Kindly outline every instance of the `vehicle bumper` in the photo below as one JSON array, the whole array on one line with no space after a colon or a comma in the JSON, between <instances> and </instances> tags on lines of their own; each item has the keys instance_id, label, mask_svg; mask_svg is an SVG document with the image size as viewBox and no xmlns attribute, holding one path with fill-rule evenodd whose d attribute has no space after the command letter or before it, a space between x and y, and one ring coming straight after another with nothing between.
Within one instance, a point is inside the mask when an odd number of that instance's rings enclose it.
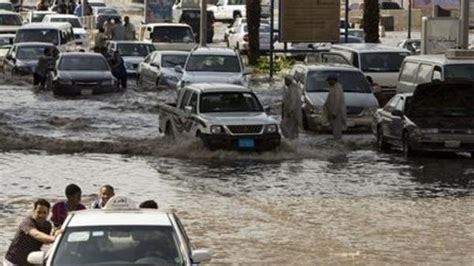
<instances>
[{"instance_id":1,"label":"vehicle bumper","mask_svg":"<svg viewBox=\"0 0 474 266\"><path fill-rule=\"evenodd\" d=\"M240 135L214 134L213 135L207 134L202 134L201 138L205 145L211 149L219 149L242 150L261 151L274 149L280 145L281 140L281 136L277 132L272 134L252 135ZM245 148L239 147L239 139L252 139L255 144L253 148Z\"/></svg>"},{"instance_id":2,"label":"vehicle bumper","mask_svg":"<svg viewBox=\"0 0 474 266\"><path fill-rule=\"evenodd\" d=\"M85 86L81 85L72 85L58 84L54 84L53 86L53 90L54 94L59 95L86 95L97 94L110 93L119 91L119 87L112 85L95 85L91 86L89 85Z\"/></svg>"},{"instance_id":3,"label":"vehicle bumper","mask_svg":"<svg viewBox=\"0 0 474 266\"><path fill-rule=\"evenodd\" d=\"M410 138L410 147L412 150L419 151L446 152L474 152L474 134L465 135L455 134L431 134L427 135L421 135L415 136Z\"/></svg>"},{"instance_id":4,"label":"vehicle bumper","mask_svg":"<svg viewBox=\"0 0 474 266\"><path fill-rule=\"evenodd\" d=\"M373 117L365 115L367 116L347 116L346 122L347 130L364 130L371 131L372 127ZM331 129L331 125L327 123L323 123L321 115L317 114L312 114L307 117L308 129L318 131L323 130L327 130Z\"/></svg>"}]
</instances>

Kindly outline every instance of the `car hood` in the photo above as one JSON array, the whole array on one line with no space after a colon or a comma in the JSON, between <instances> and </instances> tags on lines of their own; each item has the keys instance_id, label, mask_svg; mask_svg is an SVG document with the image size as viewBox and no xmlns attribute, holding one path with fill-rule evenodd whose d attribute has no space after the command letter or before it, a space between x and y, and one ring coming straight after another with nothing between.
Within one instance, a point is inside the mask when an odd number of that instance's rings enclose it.
<instances>
[{"instance_id":1,"label":"car hood","mask_svg":"<svg viewBox=\"0 0 474 266\"><path fill-rule=\"evenodd\" d=\"M202 113L200 117L212 124L221 125L252 125L273 124L277 124L276 120L270 117L264 112L229 112L225 113Z\"/></svg>"},{"instance_id":2,"label":"car hood","mask_svg":"<svg viewBox=\"0 0 474 266\"><path fill-rule=\"evenodd\" d=\"M356 107L369 108L379 107L378 101L372 93L362 93L344 92L346 106ZM323 106L328 96L328 92L306 92L307 95L311 101L313 105L319 107Z\"/></svg>"},{"instance_id":3,"label":"car hood","mask_svg":"<svg viewBox=\"0 0 474 266\"><path fill-rule=\"evenodd\" d=\"M108 71L58 71L58 77L65 80L82 81L96 81L109 80L113 78L112 72Z\"/></svg>"},{"instance_id":4,"label":"car hood","mask_svg":"<svg viewBox=\"0 0 474 266\"><path fill-rule=\"evenodd\" d=\"M439 117L474 117L474 106L472 103L472 99L474 99L474 83L466 81L449 81L445 82L438 82L421 84L417 86L414 92L406 111L408 117L415 117Z\"/></svg>"},{"instance_id":5,"label":"car hood","mask_svg":"<svg viewBox=\"0 0 474 266\"><path fill-rule=\"evenodd\" d=\"M220 83L241 84L244 80L243 74L241 73L218 72L187 72L183 75L182 79L187 82L194 83Z\"/></svg>"}]
</instances>

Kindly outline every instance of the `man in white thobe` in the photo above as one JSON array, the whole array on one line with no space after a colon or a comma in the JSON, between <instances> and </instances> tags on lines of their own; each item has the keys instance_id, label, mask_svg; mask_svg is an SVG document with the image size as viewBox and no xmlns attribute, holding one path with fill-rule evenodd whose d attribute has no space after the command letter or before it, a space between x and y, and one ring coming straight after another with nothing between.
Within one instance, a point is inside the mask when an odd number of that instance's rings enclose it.
<instances>
[{"instance_id":1,"label":"man in white thobe","mask_svg":"<svg viewBox=\"0 0 474 266\"><path fill-rule=\"evenodd\" d=\"M328 96L324 105L325 112L327 112L327 118L332 128L334 138L337 140L342 140L342 131L346 129L346 116L347 116L345 100L344 95L344 91L341 84L338 81L337 75L332 73L328 75L327 81L329 85L329 91Z\"/></svg>"}]
</instances>

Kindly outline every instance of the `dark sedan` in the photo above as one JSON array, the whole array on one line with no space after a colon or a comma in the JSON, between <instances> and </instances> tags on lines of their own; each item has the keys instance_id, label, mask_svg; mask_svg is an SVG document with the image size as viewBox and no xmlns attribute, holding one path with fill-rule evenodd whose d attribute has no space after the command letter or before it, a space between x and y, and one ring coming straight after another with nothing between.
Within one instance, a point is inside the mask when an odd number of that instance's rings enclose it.
<instances>
[{"instance_id":1,"label":"dark sedan","mask_svg":"<svg viewBox=\"0 0 474 266\"><path fill-rule=\"evenodd\" d=\"M7 53L3 62L4 72L13 75L28 75L32 74L35 70L38 63L39 58L43 55L46 48L52 49L56 46L50 43L46 43L33 42L29 43L18 43L13 45Z\"/></svg>"},{"instance_id":2,"label":"dark sedan","mask_svg":"<svg viewBox=\"0 0 474 266\"><path fill-rule=\"evenodd\" d=\"M384 108L378 110L374 116L373 131L376 135L378 148L384 150L394 146L402 148L405 156L410 156L422 151L457 152L467 152L474 156L474 100L474 83L466 81L449 81L420 84L413 93L396 94Z\"/></svg>"},{"instance_id":3,"label":"dark sedan","mask_svg":"<svg viewBox=\"0 0 474 266\"><path fill-rule=\"evenodd\" d=\"M91 53L64 53L57 60L54 72L50 75L48 75L47 87L53 90L54 94L59 95L86 95L106 93L119 91L118 83L112 74L109 65L106 60L101 54Z\"/></svg>"}]
</instances>

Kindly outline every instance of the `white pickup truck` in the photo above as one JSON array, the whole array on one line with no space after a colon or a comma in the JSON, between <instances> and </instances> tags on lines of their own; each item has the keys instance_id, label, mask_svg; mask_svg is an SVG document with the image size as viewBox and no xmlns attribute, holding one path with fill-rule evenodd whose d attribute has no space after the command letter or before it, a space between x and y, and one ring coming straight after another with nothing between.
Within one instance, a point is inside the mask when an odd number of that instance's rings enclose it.
<instances>
[{"instance_id":1,"label":"white pickup truck","mask_svg":"<svg viewBox=\"0 0 474 266\"><path fill-rule=\"evenodd\" d=\"M207 10L213 12L216 20L234 20L238 17L246 17L246 0L220 0L214 5L208 5Z\"/></svg>"},{"instance_id":2,"label":"white pickup truck","mask_svg":"<svg viewBox=\"0 0 474 266\"><path fill-rule=\"evenodd\" d=\"M250 90L242 86L213 83L201 83L187 86L179 91L176 104L159 104L159 125L160 131L171 137L181 136L186 137L196 137L201 139L206 146L212 150L219 149L254 150L258 151L274 149L280 145L281 136L277 121L267 115L255 94Z\"/></svg>"}]
</instances>

